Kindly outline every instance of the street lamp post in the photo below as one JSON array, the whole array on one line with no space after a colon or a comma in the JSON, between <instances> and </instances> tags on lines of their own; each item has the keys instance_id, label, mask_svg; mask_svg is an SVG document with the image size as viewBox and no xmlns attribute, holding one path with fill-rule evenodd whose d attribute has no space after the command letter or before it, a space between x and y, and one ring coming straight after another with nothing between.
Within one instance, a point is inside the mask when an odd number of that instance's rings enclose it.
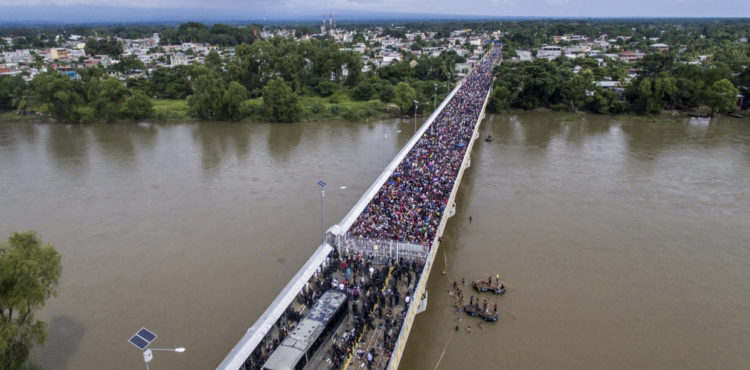
<instances>
[{"instance_id":1,"label":"street lamp post","mask_svg":"<svg viewBox=\"0 0 750 370\"><path fill-rule=\"evenodd\" d=\"M437 83L434 83L434 90L433 107L433 111L436 110L436 97L437 85L438 87Z\"/></svg>"},{"instance_id":2,"label":"street lamp post","mask_svg":"<svg viewBox=\"0 0 750 370\"><path fill-rule=\"evenodd\" d=\"M388 129L385 127L383 127L383 135L382 150L382 154L383 168L385 168L388 163L386 156L385 148L387 139L387 135ZM395 130L393 135L395 138L395 134L401 133L401 130ZM344 186L339 188L342 189L347 188Z\"/></svg>"},{"instance_id":3,"label":"street lamp post","mask_svg":"<svg viewBox=\"0 0 750 370\"><path fill-rule=\"evenodd\" d=\"M325 238L323 218L323 199L325 196L325 186L328 184L321 180L317 180L316 184L321 187L320 210L321 237L321 243L325 243ZM347 188L347 186L341 186L337 189L343 190Z\"/></svg>"},{"instance_id":4,"label":"street lamp post","mask_svg":"<svg viewBox=\"0 0 750 370\"><path fill-rule=\"evenodd\" d=\"M165 351L176 352L180 353L185 352L186 349L183 347L179 347L177 348L168 349L160 348L156 348L146 349L143 353L144 359L147 369L148 370L150 370L149 366L149 362L153 359L153 356L152 351Z\"/></svg>"},{"instance_id":5,"label":"street lamp post","mask_svg":"<svg viewBox=\"0 0 750 370\"><path fill-rule=\"evenodd\" d=\"M320 216L321 238L321 243L325 242L324 241L324 234L323 213L323 199L325 196L325 186L327 185L324 181L320 180L315 183L321 187L320 208Z\"/></svg>"},{"instance_id":6,"label":"street lamp post","mask_svg":"<svg viewBox=\"0 0 750 370\"><path fill-rule=\"evenodd\" d=\"M419 102L417 100L413 100L414 106L415 104L414 119L414 133L416 134L417 112Z\"/></svg>"}]
</instances>

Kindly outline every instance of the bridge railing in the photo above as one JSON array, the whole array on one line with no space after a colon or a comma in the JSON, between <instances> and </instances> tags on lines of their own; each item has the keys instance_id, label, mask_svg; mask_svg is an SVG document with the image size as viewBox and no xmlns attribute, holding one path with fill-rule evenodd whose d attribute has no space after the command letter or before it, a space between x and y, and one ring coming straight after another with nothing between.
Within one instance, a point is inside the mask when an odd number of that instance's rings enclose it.
<instances>
[{"instance_id":1,"label":"bridge railing","mask_svg":"<svg viewBox=\"0 0 750 370\"><path fill-rule=\"evenodd\" d=\"M362 255L382 258L387 259L415 258L425 260L429 253L429 247L421 245L401 242L393 240L384 240L370 239L355 237L343 237L340 241L338 249L340 253L358 253Z\"/></svg>"}]
</instances>

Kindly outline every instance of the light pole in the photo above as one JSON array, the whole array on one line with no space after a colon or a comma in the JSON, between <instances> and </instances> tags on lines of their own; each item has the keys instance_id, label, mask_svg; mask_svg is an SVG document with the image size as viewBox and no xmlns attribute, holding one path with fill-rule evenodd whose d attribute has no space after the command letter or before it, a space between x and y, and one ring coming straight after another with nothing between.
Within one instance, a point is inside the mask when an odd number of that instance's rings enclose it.
<instances>
[{"instance_id":1,"label":"light pole","mask_svg":"<svg viewBox=\"0 0 750 370\"><path fill-rule=\"evenodd\" d=\"M414 106L415 104L414 119L414 132L416 135L416 131L417 115L417 111L419 102L417 100L413 100Z\"/></svg>"},{"instance_id":2,"label":"light pole","mask_svg":"<svg viewBox=\"0 0 750 370\"><path fill-rule=\"evenodd\" d=\"M388 129L385 127L383 127L383 137L382 150L382 154L383 167L384 169L387 163L387 162L385 150ZM396 130L395 133L401 133L401 130ZM345 188L345 186L340 188Z\"/></svg>"},{"instance_id":3,"label":"light pole","mask_svg":"<svg viewBox=\"0 0 750 370\"><path fill-rule=\"evenodd\" d=\"M320 213L321 235L321 243L325 242L324 226L323 219L323 199L325 196L325 186L328 184L321 180L317 180L316 184L321 187L320 209ZM346 186L341 186L337 189L343 190L347 188Z\"/></svg>"},{"instance_id":4,"label":"light pole","mask_svg":"<svg viewBox=\"0 0 750 370\"><path fill-rule=\"evenodd\" d=\"M185 352L186 349L183 347L180 347L176 348L168 349L156 348L148 349L143 352L144 360L146 364L147 370L150 370L149 366L149 362L153 359L153 356L152 351L167 351L176 352L180 353Z\"/></svg>"},{"instance_id":5,"label":"light pole","mask_svg":"<svg viewBox=\"0 0 750 370\"><path fill-rule=\"evenodd\" d=\"M324 234L323 213L323 199L325 196L325 186L327 185L323 180L319 180L315 183L321 187L320 208L320 216L321 238L321 245L324 241Z\"/></svg>"},{"instance_id":6,"label":"light pole","mask_svg":"<svg viewBox=\"0 0 750 370\"><path fill-rule=\"evenodd\" d=\"M436 109L436 97L437 85L438 87L437 83L434 83L434 90L433 107L433 111L437 110Z\"/></svg>"},{"instance_id":7,"label":"light pole","mask_svg":"<svg viewBox=\"0 0 750 370\"><path fill-rule=\"evenodd\" d=\"M385 146L387 135L387 131L386 127L383 127L383 134L382 153L382 158L383 168L385 168Z\"/></svg>"}]
</instances>

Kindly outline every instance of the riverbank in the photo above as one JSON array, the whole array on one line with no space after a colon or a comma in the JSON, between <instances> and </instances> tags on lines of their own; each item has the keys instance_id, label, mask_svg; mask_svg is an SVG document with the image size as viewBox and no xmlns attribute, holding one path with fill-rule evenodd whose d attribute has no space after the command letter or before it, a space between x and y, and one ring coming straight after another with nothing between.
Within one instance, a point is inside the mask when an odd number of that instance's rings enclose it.
<instances>
[{"instance_id":1,"label":"riverbank","mask_svg":"<svg viewBox=\"0 0 750 370\"><path fill-rule=\"evenodd\" d=\"M393 104L383 102L377 99L362 101L352 100L347 94L338 94L328 97L317 97L303 96L299 98L302 109L301 122L315 122L336 120L341 121L357 121L367 119L374 119L396 117L400 115L399 108ZM187 99L177 100L159 99L153 101L153 114L150 119L157 122L183 122L187 120L196 120L191 115ZM242 105L243 119L239 121L254 122L268 122L272 121L271 115L266 111L262 98L247 99ZM53 118L45 115L29 114L20 114L10 111L0 113L0 121L21 122L54 122ZM119 119L118 122L134 122L139 120Z\"/></svg>"},{"instance_id":2,"label":"riverbank","mask_svg":"<svg viewBox=\"0 0 750 370\"><path fill-rule=\"evenodd\" d=\"M346 121L358 121L368 119L376 119L395 118L401 116L399 109L395 104L384 103L377 99L366 101L355 101L344 94L330 97L300 97L303 110L301 122ZM600 114L582 111L576 112L557 112L549 109L540 108L529 111L518 109L506 110L504 114L523 114L531 112L560 114L558 121L563 122L579 121L588 115L619 117L626 117L641 121L664 123L677 121L681 119L691 117L693 110L670 110L657 114L640 115L631 112L619 114ZM187 100L153 99L154 114L150 120L155 122L168 123L191 121L199 121L190 116ZM271 122L270 117L263 106L262 98L245 100L242 107L246 117L238 122ZM18 114L12 111L0 112L0 122L27 122L31 123L54 122L53 118L46 116ZM750 115L750 110L743 110L738 113L744 117L732 119L747 119ZM718 117L730 117L730 115L717 114L699 119L706 119ZM121 119L116 122L129 123L143 121L138 120ZM421 117L431 114L428 110L418 115Z\"/></svg>"}]
</instances>

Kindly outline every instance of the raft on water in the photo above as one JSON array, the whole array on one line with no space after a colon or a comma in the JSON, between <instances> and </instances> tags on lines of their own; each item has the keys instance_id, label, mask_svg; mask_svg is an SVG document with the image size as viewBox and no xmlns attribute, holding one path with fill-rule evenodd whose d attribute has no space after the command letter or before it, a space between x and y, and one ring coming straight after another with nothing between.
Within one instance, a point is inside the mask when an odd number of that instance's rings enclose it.
<instances>
[{"instance_id":1,"label":"raft on water","mask_svg":"<svg viewBox=\"0 0 750 370\"><path fill-rule=\"evenodd\" d=\"M474 288L478 291L483 292L490 291L496 294L501 295L505 293L504 285L500 283L493 285L492 284L482 280L477 280L473 282Z\"/></svg>"},{"instance_id":2,"label":"raft on water","mask_svg":"<svg viewBox=\"0 0 750 370\"><path fill-rule=\"evenodd\" d=\"M499 318L499 314L497 312L489 311L485 311L481 309L478 305L474 306L468 305L464 305L463 308L465 313L469 315L474 317L478 317L486 321L496 322Z\"/></svg>"}]
</instances>

